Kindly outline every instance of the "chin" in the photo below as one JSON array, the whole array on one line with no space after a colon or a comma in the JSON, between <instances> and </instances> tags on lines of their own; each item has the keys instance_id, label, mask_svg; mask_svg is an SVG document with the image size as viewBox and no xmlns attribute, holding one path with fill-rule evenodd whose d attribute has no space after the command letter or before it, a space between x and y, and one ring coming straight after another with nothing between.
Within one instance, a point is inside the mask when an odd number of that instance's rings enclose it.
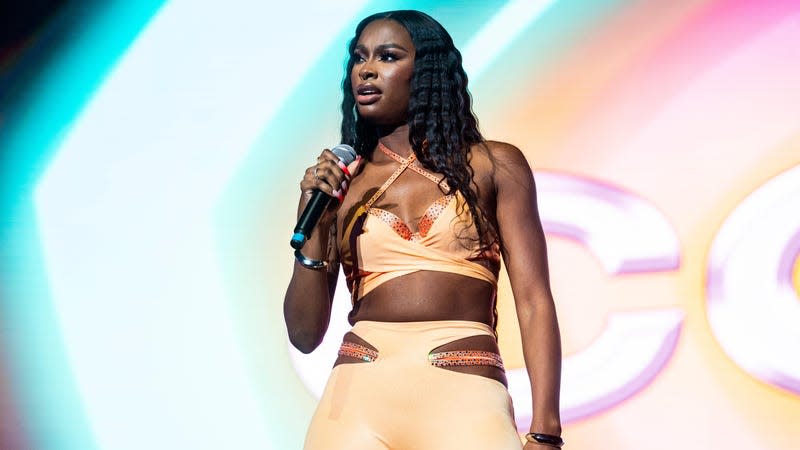
<instances>
[{"instance_id":1,"label":"chin","mask_svg":"<svg viewBox=\"0 0 800 450\"><path fill-rule=\"evenodd\" d=\"M395 114L386 114L372 110L367 107L363 108L359 106L358 111L359 117L373 125L380 126L389 126L394 125L398 126L407 123L406 117L400 118Z\"/></svg>"}]
</instances>

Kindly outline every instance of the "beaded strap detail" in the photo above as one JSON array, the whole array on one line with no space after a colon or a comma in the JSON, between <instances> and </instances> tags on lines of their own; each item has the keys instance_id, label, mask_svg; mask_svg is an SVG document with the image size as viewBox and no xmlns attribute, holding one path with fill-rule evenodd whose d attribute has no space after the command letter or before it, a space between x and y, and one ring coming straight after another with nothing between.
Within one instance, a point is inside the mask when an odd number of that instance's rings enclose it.
<instances>
[{"instance_id":1,"label":"beaded strap detail","mask_svg":"<svg viewBox=\"0 0 800 450\"><path fill-rule=\"evenodd\" d=\"M504 371L502 359L500 355L494 352L484 351L465 350L461 351L450 351L430 353L428 357L431 364L437 367L460 366L487 365L497 367Z\"/></svg>"},{"instance_id":2,"label":"beaded strap detail","mask_svg":"<svg viewBox=\"0 0 800 450\"><path fill-rule=\"evenodd\" d=\"M378 357L378 352L362 345L346 341L341 344L338 355L352 357L368 362L374 362Z\"/></svg>"},{"instance_id":3,"label":"beaded strap detail","mask_svg":"<svg viewBox=\"0 0 800 450\"><path fill-rule=\"evenodd\" d=\"M406 168L415 160L415 155L411 154L398 168L384 183L375 193L364 205L365 209L369 210L374 202L375 202Z\"/></svg>"},{"instance_id":4,"label":"beaded strap detail","mask_svg":"<svg viewBox=\"0 0 800 450\"><path fill-rule=\"evenodd\" d=\"M409 158L404 158L397 154L381 143L379 141L378 148L385 154L401 164L405 164L407 159L412 159L411 164L407 167L437 184L441 184L445 190L449 190L449 186L443 177L438 177L421 167L413 163L416 158L416 155L412 153Z\"/></svg>"}]
</instances>

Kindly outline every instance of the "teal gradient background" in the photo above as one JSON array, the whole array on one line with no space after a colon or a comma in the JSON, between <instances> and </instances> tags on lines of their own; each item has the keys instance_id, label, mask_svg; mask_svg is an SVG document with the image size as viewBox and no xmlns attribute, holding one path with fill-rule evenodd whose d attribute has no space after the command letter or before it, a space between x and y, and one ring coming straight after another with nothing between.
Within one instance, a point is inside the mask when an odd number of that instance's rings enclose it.
<instances>
[{"instance_id":1,"label":"teal gradient background","mask_svg":"<svg viewBox=\"0 0 800 450\"><path fill-rule=\"evenodd\" d=\"M50 55L13 82L0 127L0 389L2 420L17 444L36 449L298 449L316 402L291 362L282 315L282 299L293 265L288 240L294 223L299 179L321 149L338 143L342 76L347 42L361 17L387 9L420 9L444 23L462 52L483 134L521 146L535 170L554 171L616 183L658 205L680 237L683 264L670 285L646 304L635 303L642 292L602 291L598 298L621 309L680 306L688 313L683 338L661 380L614 408L565 426L567 441L575 448L609 448L589 438L600 427L614 436L612 448L666 448L652 429L661 419L663 398L676 398L696 373L704 373L721 391L707 394L698 387L674 412L701 403L705 422L690 431L698 448L757 448L764 428L770 432L769 448L789 449L800 437L791 420L800 414L799 394L754 380L728 361L709 328L703 308L703 265L713 234L736 204L768 180L800 164L800 57L794 37L800 38L800 4L794 1L683 0L669 3L640 0L556 1L415 1L207 2L140 0L99 3L56 25L71 30ZM589 315L608 312L572 299L565 260L575 252L553 236L554 278L568 354L576 353L592 339L579 333ZM728 94L697 88L710 80L729 80L729 90L760 108L752 117ZM518 349L510 337L500 343L508 362L519 365ZM701 205L685 205L694 192L716 190L717 195ZM501 336L515 336L513 320L504 319ZM743 433L739 438L720 437L731 425ZM800 210L797 197L788 198L786 211ZM683 222L681 212L708 213ZM796 356L792 341L776 347ZM710 365L698 365L694 351L703 354ZM715 124L732 124L721 138ZM663 419L668 426L682 426L679 418ZM640 428L626 414L641 416Z\"/></svg>"}]
</instances>

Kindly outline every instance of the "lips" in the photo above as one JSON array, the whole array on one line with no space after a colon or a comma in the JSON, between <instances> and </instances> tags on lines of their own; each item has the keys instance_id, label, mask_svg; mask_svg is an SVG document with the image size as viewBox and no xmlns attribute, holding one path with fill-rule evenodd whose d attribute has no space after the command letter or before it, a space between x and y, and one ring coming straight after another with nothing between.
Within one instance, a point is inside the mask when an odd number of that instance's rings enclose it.
<instances>
[{"instance_id":1,"label":"lips","mask_svg":"<svg viewBox=\"0 0 800 450\"><path fill-rule=\"evenodd\" d=\"M366 105L374 103L379 100L382 93L383 92L372 84L362 84L357 87L356 92L356 100L359 104Z\"/></svg>"}]
</instances>

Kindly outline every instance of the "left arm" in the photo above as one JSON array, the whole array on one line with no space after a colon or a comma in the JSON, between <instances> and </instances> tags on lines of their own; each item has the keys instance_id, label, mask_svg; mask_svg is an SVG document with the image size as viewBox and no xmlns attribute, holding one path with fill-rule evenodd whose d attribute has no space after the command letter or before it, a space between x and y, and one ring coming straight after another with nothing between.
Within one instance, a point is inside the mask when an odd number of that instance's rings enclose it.
<instances>
[{"instance_id":1,"label":"left arm","mask_svg":"<svg viewBox=\"0 0 800 450\"><path fill-rule=\"evenodd\" d=\"M503 256L510 280L520 327L524 358L531 383L533 415L530 431L560 436L561 430L559 403L561 364L561 343L554 302L550 287L548 269L545 238L538 212L534 179L529 165L520 150L508 144L492 142L490 146L494 163L493 179L496 195L496 215ZM553 448L544 444L526 443L525 449Z\"/></svg>"}]
</instances>

